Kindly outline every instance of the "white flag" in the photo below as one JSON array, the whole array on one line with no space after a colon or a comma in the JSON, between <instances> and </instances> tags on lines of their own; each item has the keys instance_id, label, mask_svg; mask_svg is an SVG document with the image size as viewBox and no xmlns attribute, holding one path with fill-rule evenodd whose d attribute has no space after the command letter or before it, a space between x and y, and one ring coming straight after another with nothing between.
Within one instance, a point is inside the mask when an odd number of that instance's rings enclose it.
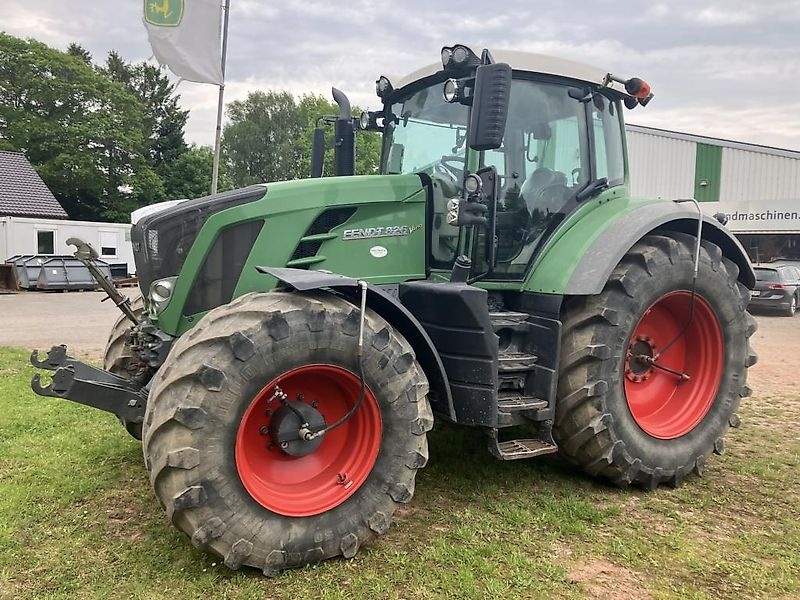
<instances>
[{"instance_id":1,"label":"white flag","mask_svg":"<svg viewBox=\"0 0 800 600\"><path fill-rule=\"evenodd\" d=\"M223 81L220 44L222 10L220 0L144 0L144 21L152 49L159 63L166 66L179 77L194 82L222 85Z\"/></svg>"}]
</instances>

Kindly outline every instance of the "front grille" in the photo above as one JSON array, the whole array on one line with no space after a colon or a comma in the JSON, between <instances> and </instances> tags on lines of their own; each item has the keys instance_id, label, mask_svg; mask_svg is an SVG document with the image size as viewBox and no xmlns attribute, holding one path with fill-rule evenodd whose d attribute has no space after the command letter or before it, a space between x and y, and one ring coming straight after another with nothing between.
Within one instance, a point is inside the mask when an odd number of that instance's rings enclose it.
<instances>
[{"instance_id":1,"label":"front grille","mask_svg":"<svg viewBox=\"0 0 800 600\"><path fill-rule=\"evenodd\" d=\"M192 315L203 312L230 302L252 248L264 224L262 220L241 223L225 228L220 232L204 262L191 289L184 311L184 315Z\"/></svg>"},{"instance_id":2,"label":"front grille","mask_svg":"<svg viewBox=\"0 0 800 600\"><path fill-rule=\"evenodd\" d=\"M137 271L141 289L146 291L153 281L179 274L187 255L202 227L211 216L223 210L263 198L267 186L258 185L184 202L144 218L132 227L131 238Z\"/></svg>"}]
</instances>

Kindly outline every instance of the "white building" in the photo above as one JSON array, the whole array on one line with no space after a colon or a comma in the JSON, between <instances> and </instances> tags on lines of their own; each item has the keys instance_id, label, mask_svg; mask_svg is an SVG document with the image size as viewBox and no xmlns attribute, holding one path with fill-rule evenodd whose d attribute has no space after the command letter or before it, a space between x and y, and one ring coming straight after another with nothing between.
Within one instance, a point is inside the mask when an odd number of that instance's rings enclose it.
<instances>
[{"instance_id":1,"label":"white building","mask_svg":"<svg viewBox=\"0 0 800 600\"><path fill-rule=\"evenodd\" d=\"M781 257L800 259L800 151L795 151L676 132L628 124L626 128L632 194L636 196L651 196L669 199L694 197L703 203L704 211L709 214L724 213L729 219L727 226L741 241L755 263Z\"/></svg>"},{"instance_id":2,"label":"white building","mask_svg":"<svg viewBox=\"0 0 800 600\"><path fill-rule=\"evenodd\" d=\"M15 255L73 255L75 248L66 244L69 238L76 237L88 242L97 250L103 260L111 264L125 264L129 272L135 271L130 235L131 224L77 221L71 220L22 153L0 151L0 264Z\"/></svg>"}]
</instances>

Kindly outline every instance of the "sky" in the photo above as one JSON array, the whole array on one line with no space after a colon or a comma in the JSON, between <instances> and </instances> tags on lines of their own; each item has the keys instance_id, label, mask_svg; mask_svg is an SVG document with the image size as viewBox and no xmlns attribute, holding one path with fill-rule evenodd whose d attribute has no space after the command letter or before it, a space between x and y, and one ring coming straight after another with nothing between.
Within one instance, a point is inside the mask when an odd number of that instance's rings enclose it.
<instances>
[{"instance_id":1,"label":"sky","mask_svg":"<svg viewBox=\"0 0 800 600\"><path fill-rule=\"evenodd\" d=\"M291 0L231 0L226 101L244 98L249 91L270 89L329 96L332 84L346 92L355 105L379 108L373 85L379 74L402 75L439 60L440 47L461 42L497 49L511 49L548 54L588 63L624 77L640 76L651 84L656 97L647 107L625 113L627 122L686 132L800 150L800 0L673 0L662 2L620 2L616 0L553 1L529 0L437 2L430 0L410 0L402 2ZM147 60L152 56L142 19L142 0L4 0L0 30L21 37L31 37L63 50L74 41L88 49L99 62L113 48L129 61ZM183 107L191 111L186 130L187 140L198 144L213 144L217 99L215 86L182 82L178 89Z\"/></svg>"}]
</instances>

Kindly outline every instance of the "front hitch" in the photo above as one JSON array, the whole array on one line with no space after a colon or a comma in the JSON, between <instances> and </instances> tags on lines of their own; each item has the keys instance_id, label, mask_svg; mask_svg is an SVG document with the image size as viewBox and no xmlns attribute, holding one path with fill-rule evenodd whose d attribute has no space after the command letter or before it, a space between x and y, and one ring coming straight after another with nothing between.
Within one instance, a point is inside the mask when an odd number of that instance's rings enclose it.
<instances>
[{"instance_id":1,"label":"front hitch","mask_svg":"<svg viewBox=\"0 0 800 600\"><path fill-rule=\"evenodd\" d=\"M42 385L39 372L32 377L31 386L34 392L41 396L66 399L111 413L128 423L142 423L147 400L147 392L141 385L87 364L68 356L66 345L52 346L43 361L39 359L38 350L33 351L30 360L34 367L55 372L49 385Z\"/></svg>"},{"instance_id":2,"label":"front hitch","mask_svg":"<svg viewBox=\"0 0 800 600\"><path fill-rule=\"evenodd\" d=\"M139 320L130 305L130 300L119 292L114 285L100 270L94 262L99 256L96 250L87 242L79 238L72 237L67 239L66 243L75 247L74 257L84 264L100 286L129 320L135 325L139 324Z\"/></svg>"}]
</instances>

